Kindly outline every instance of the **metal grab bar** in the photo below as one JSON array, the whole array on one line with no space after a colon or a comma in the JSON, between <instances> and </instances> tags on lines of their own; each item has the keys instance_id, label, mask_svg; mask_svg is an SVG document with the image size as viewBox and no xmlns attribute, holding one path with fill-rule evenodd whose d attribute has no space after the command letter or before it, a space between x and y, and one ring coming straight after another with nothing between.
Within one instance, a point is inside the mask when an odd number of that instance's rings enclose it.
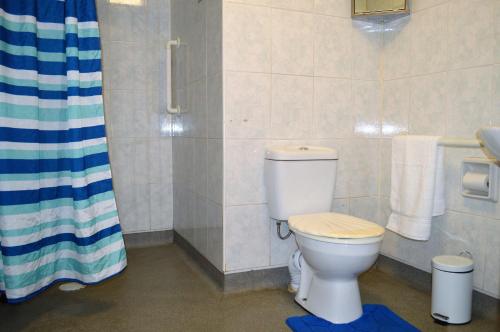
<instances>
[{"instance_id":1,"label":"metal grab bar","mask_svg":"<svg viewBox=\"0 0 500 332\"><path fill-rule=\"evenodd\" d=\"M172 102L172 90L173 86L172 81L173 81L172 76L172 47L175 46L179 48L181 44L180 38L176 38L178 39L167 41L167 63L166 67L167 73L166 77L167 91L167 113L172 114L177 114L181 113L180 106L173 107Z\"/></svg>"}]
</instances>

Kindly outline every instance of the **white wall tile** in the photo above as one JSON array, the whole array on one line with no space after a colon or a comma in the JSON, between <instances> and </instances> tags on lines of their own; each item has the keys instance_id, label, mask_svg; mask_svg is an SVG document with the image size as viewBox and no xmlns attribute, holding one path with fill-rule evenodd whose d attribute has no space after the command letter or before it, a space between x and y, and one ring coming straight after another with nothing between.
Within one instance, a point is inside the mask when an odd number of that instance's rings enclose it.
<instances>
[{"instance_id":1,"label":"white wall tile","mask_svg":"<svg viewBox=\"0 0 500 332\"><path fill-rule=\"evenodd\" d=\"M476 130L482 126L499 123L500 112L491 112L491 99L493 87L493 67L479 67L477 68L448 72L448 98L449 108L447 118L447 134L452 136L467 137L474 137Z\"/></svg>"},{"instance_id":2,"label":"white wall tile","mask_svg":"<svg viewBox=\"0 0 500 332\"><path fill-rule=\"evenodd\" d=\"M349 200L348 198L344 198L342 199L334 199L333 202L332 207L332 211L335 212L339 213L348 214L349 212Z\"/></svg>"},{"instance_id":3,"label":"white wall tile","mask_svg":"<svg viewBox=\"0 0 500 332\"><path fill-rule=\"evenodd\" d=\"M208 0L206 6L206 26L207 68L207 75L210 76L216 74L220 74L222 70L222 4L222 0Z\"/></svg>"},{"instance_id":4,"label":"white wall tile","mask_svg":"<svg viewBox=\"0 0 500 332\"><path fill-rule=\"evenodd\" d=\"M417 1L412 1L411 6L412 11L415 12L428 8L432 7L449 2L451 1L449 0L415 0Z\"/></svg>"},{"instance_id":5,"label":"white wall tile","mask_svg":"<svg viewBox=\"0 0 500 332\"><path fill-rule=\"evenodd\" d=\"M449 34L450 62L453 69L489 64L493 63L495 41L493 23L498 17L494 18L493 14L495 9L495 0L457 0L450 3L449 16L450 14L449 29Z\"/></svg>"},{"instance_id":6,"label":"white wall tile","mask_svg":"<svg viewBox=\"0 0 500 332\"><path fill-rule=\"evenodd\" d=\"M206 257L208 256L207 251L207 232L208 228L207 221L207 199L203 196L196 194L195 197L195 206L194 217L193 221L194 225L193 229L194 233L194 239L193 244L197 251Z\"/></svg>"},{"instance_id":7,"label":"white wall tile","mask_svg":"<svg viewBox=\"0 0 500 332\"><path fill-rule=\"evenodd\" d=\"M425 76L413 77L410 83L410 91L411 95L410 102L409 127L410 134L431 135L444 135L446 130L446 116L448 108L447 87L447 73L439 73Z\"/></svg>"},{"instance_id":8,"label":"white wall tile","mask_svg":"<svg viewBox=\"0 0 500 332\"><path fill-rule=\"evenodd\" d=\"M281 75L272 75L272 104L268 137L273 138L283 138L287 139L298 138L305 138L310 135L312 123L313 91L313 77Z\"/></svg>"},{"instance_id":9,"label":"white wall tile","mask_svg":"<svg viewBox=\"0 0 500 332\"><path fill-rule=\"evenodd\" d=\"M221 205L208 201L207 208L207 257L213 265L223 272L223 209Z\"/></svg>"},{"instance_id":10,"label":"white wall tile","mask_svg":"<svg viewBox=\"0 0 500 332\"><path fill-rule=\"evenodd\" d=\"M379 23L352 20L351 24L352 26L352 78L368 80L379 80L381 75L382 56L383 36L383 25Z\"/></svg>"},{"instance_id":11,"label":"white wall tile","mask_svg":"<svg viewBox=\"0 0 500 332\"><path fill-rule=\"evenodd\" d=\"M133 189L135 193L133 209L135 209L135 219L128 224L129 230L138 231L148 231L151 229L150 214L150 189L149 184L136 184Z\"/></svg>"},{"instance_id":12,"label":"white wall tile","mask_svg":"<svg viewBox=\"0 0 500 332\"><path fill-rule=\"evenodd\" d=\"M353 139L348 142L349 150L349 160L350 164L348 169L350 170L349 175L349 193L349 197L373 196L378 194L378 189L379 165L378 161L380 157L378 140L374 139Z\"/></svg>"},{"instance_id":13,"label":"white wall tile","mask_svg":"<svg viewBox=\"0 0 500 332\"><path fill-rule=\"evenodd\" d=\"M352 33L351 20L342 18L323 16L317 15L314 21L314 73L316 76L339 77L350 78L352 68ZM310 44L309 40L305 41Z\"/></svg>"},{"instance_id":14,"label":"white wall tile","mask_svg":"<svg viewBox=\"0 0 500 332\"><path fill-rule=\"evenodd\" d=\"M256 5L265 6L271 6L272 2L272 0L222 0L225 2L232 2L239 3Z\"/></svg>"},{"instance_id":15,"label":"white wall tile","mask_svg":"<svg viewBox=\"0 0 500 332\"><path fill-rule=\"evenodd\" d=\"M411 54L412 48L412 32L411 17L407 16L390 22L384 25L384 44L383 55L384 79L391 79L409 76L411 70L411 62L413 58Z\"/></svg>"},{"instance_id":16,"label":"white wall tile","mask_svg":"<svg viewBox=\"0 0 500 332\"><path fill-rule=\"evenodd\" d=\"M195 139L194 153L194 172L193 176L194 184L194 192L201 196L206 197L207 189L207 171L208 167L207 162L207 139Z\"/></svg>"},{"instance_id":17,"label":"white wall tile","mask_svg":"<svg viewBox=\"0 0 500 332\"><path fill-rule=\"evenodd\" d=\"M134 119L134 115L137 103L136 102L136 94L123 90L110 90L105 92L106 96L105 101L109 102L105 106L106 118L107 122L108 136L115 138L122 138L131 137L131 133L134 132L135 126Z\"/></svg>"},{"instance_id":18,"label":"white wall tile","mask_svg":"<svg viewBox=\"0 0 500 332\"><path fill-rule=\"evenodd\" d=\"M391 137L397 135L408 133L408 123L410 107L410 83L409 79L398 79L396 80L385 81L384 86L383 104L382 125L382 135Z\"/></svg>"},{"instance_id":19,"label":"white wall tile","mask_svg":"<svg viewBox=\"0 0 500 332\"><path fill-rule=\"evenodd\" d=\"M273 7L281 8L298 10L305 11L312 11L314 8L314 0L271 0L271 3Z\"/></svg>"},{"instance_id":20,"label":"white wall tile","mask_svg":"<svg viewBox=\"0 0 500 332\"><path fill-rule=\"evenodd\" d=\"M446 70L449 62L448 32L449 12L447 4L435 7L414 14L412 18L413 31L412 36L412 74L422 74L436 72Z\"/></svg>"},{"instance_id":21,"label":"white wall tile","mask_svg":"<svg viewBox=\"0 0 500 332\"><path fill-rule=\"evenodd\" d=\"M265 141L261 140L226 140L224 150L224 167L225 205L253 204L264 203L265 201L264 177L263 173L264 169L264 159Z\"/></svg>"},{"instance_id":22,"label":"white wall tile","mask_svg":"<svg viewBox=\"0 0 500 332\"><path fill-rule=\"evenodd\" d=\"M500 17L500 3L497 1L495 5L493 17L494 17L495 27L495 32L494 61L496 64L500 63L500 20L498 20L498 17Z\"/></svg>"},{"instance_id":23,"label":"white wall tile","mask_svg":"<svg viewBox=\"0 0 500 332\"><path fill-rule=\"evenodd\" d=\"M386 197L390 196L391 186L391 174L392 152L392 140L388 139L385 139L380 141L380 187L379 194Z\"/></svg>"},{"instance_id":24,"label":"white wall tile","mask_svg":"<svg viewBox=\"0 0 500 332\"><path fill-rule=\"evenodd\" d=\"M378 196L372 196L370 197L353 197L349 199L349 214L353 216L377 223L378 217Z\"/></svg>"},{"instance_id":25,"label":"white wall tile","mask_svg":"<svg viewBox=\"0 0 500 332\"><path fill-rule=\"evenodd\" d=\"M207 192L206 197L211 201L218 204L222 204L223 192L223 141L220 139L209 139L207 142Z\"/></svg>"},{"instance_id":26,"label":"white wall tile","mask_svg":"<svg viewBox=\"0 0 500 332\"><path fill-rule=\"evenodd\" d=\"M248 205L244 206L238 206L226 207L225 216L225 230L224 234L225 238L225 271L237 270L244 269L269 266L270 262L270 228L266 205Z\"/></svg>"},{"instance_id":27,"label":"white wall tile","mask_svg":"<svg viewBox=\"0 0 500 332\"><path fill-rule=\"evenodd\" d=\"M222 138L223 134L223 93L222 74L218 75L207 77L207 138Z\"/></svg>"},{"instance_id":28,"label":"white wall tile","mask_svg":"<svg viewBox=\"0 0 500 332\"><path fill-rule=\"evenodd\" d=\"M352 80L352 110L354 114L354 133L356 136L369 137L379 137L381 132L381 124L380 119L382 103L382 97L380 84L376 81L366 81Z\"/></svg>"},{"instance_id":29,"label":"white wall tile","mask_svg":"<svg viewBox=\"0 0 500 332\"><path fill-rule=\"evenodd\" d=\"M224 3L224 10L224 66L226 70L236 70L262 72L269 72L271 68L271 8L251 6L229 3Z\"/></svg>"},{"instance_id":30,"label":"white wall tile","mask_svg":"<svg viewBox=\"0 0 500 332\"><path fill-rule=\"evenodd\" d=\"M314 110L313 114L314 122L314 135L319 138L343 138L352 136L353 130L353 121L351 91L351 80L347 79L340 79L316 77L314 80Z\"/></svg>"},{"instance_id":31,"label":"white wall tile","mask_svg":"<svg viewBox=\"0 0 500 332\"><path fill-rule=\"evenodd\" d=\"M267 74L236 72L227 72L225 83L225 105L226 137L231 138L265 138L270 113L271 101L271 75Z\"/></svg>"},{"instance_id":32,"label":"white wall tile","mask_svg":"<svg viewBox=\"0 0 500 332\"><path fill-rule=\"evenodd\" d=\"M313 71L313 50L311 43L313 39L313 16L309 14L284 10L272 9L272 73L304 75L312 75Z\"/></svg>"},{"instance_id":33,"label":"white wall tile","mask_svg":"<svg viewBox=\"0 0 500 332\"><path fill-rule=\"evenodd\" d=\"M348 18L351 16L351 0L314 0L314 9L316 13Z\"/></svg>"},{"instance_id":34,"label":"white wall tile","mask_svg":"<svg viewBox=\"0 0 500 332\"><path fill-rule=\"evenodd\" d=\"M170 185L166 186L162 184L150 184L150 208L151 226L151 230L158 230L173 229L173 199L172 186Z\"/></svg>"},{"instance_id":35,"label":"white wall tile","mask_svg":"<svg viewBox=\"0 0 500 332\"><path fill-rule=\"evenodd\" d=\"M484 290L495 297L500 297L500 260L498 256L500 252L500 220L485 220L485 237L483 245L487 244L485 250L484 286Z\"/></svg>"},{"instance_id":36,"label":"white wall tile","mask_svg":"<svg viewBox=\"0 0 500 332\"><path fill-rule=\"evenodd\" d=\"M145 139L136 139L134 142L134 156L132 160L134 167L134 184L148 184L150 175L150 166L149 168L150 160L150 154L149 152L150 144L149 140Z\"/></svg>"}]
</instances>

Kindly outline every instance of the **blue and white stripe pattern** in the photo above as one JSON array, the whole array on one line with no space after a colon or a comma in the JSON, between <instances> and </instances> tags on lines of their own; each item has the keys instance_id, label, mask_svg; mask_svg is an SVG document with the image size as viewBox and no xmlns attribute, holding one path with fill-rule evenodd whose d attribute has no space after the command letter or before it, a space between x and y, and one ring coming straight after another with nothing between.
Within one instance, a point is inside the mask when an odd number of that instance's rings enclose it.
<instances>
[{"instance_id":1,"label":"blue and white stripe pattern","mask_svg":"<svg viewBox=\"0 0 500 332\"><path fill-rule=\"evenodd\" d=\"M10 303L21 302L40 292L57 281L70 280L88 284L97 283L122 271L126 265L126 257L112 185L104 123L102 92L100 40L94 0L0 0L0 290Z\"/></svg>"}]
</instances>

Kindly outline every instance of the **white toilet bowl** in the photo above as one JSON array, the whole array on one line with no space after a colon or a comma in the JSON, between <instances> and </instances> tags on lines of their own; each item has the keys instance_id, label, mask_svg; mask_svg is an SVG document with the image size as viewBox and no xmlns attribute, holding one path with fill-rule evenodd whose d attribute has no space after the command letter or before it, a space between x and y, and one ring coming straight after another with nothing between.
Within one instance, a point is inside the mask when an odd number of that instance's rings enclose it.
<instances>
[{"instance_id":1,"label":"white toilet bowl","mask_svg":"<svg viewBox=\"0 0 500 332\"><path fill-rule=\"evenodd\" d=\"M341 238L330 236L320 236L307 233L318 233L317 229L307 232L297 228L297 222L293 222L293 216L290 226L294 232L299 248L303 255L300 286L295 299L300 305L313 314L334 323L341 324L351 322L362 316L362 307L357 279L359 274L369 269L375 262L378 257L383 237L383 228L373 223L349 216L329 213L319 216L328 216L333 220L337 218L349 219L349 223L361 222L357 230L357 238ZM302 225L311 225L311 215ZM340 230L331 228L327 234L334 234ZM378 234L371 237L370 234Z\"/></svg>"},{"instance_id":2,"label":"white toilet bowl","mask_svg":"<svg viewBox=\"0 0 500 332\"><path fill-rule=\"evenodd\" d=\"M302 253L300 279L296 301L310 312L333 323L347 323L357 319L363 314L357 280L357 276L370 268L377 258L385 228L374 223L348 215L333 213L317 213L329 211L334 193L338 155L336 150L324 147L304 146L278 146L267 148L265 159L265 172L266 194L270 217L279 222L288 221L289 228L294 231L299 248Z\"/></svg>"}]
</instances>

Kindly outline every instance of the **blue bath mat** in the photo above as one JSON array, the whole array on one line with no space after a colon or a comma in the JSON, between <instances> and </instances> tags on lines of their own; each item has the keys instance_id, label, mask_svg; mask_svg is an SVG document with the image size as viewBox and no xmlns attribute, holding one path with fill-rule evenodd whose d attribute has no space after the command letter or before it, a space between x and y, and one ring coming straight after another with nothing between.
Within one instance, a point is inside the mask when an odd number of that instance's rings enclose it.
<instances>
[{"instance_id":1,"label":"blue bath mat","mask_svg":"<svg viewBox=\"0 0 500 332\"><path fill-rule=\"evenodd\" d=\"M286 324L295 332L418 332L419 330L398 316L384 305L371 304L367 304L363 306L363 316L360 318L348 324L335 324L314 316L310 315L299 317L291 317L286 320Z\"/></svg>"}]
</instances>

